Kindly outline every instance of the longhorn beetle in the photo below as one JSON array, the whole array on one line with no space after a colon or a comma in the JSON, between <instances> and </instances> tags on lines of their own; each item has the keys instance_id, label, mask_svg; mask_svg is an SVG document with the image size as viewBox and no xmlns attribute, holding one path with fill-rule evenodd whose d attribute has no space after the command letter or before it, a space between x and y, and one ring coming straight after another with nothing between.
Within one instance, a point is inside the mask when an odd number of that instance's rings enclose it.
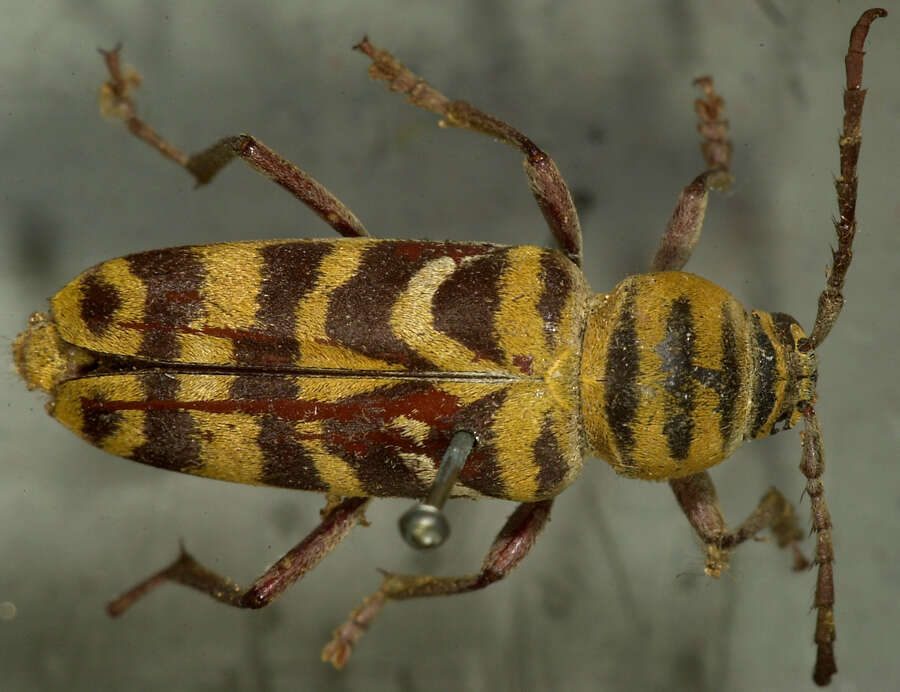
<instances>
[{"instance_id":1,"label":"longhorn beetle","mask_svg":"<svg viewBox=\"0 0 900 692\"><path fill-rule=\"evenodd\" d=\"M728 565L729 550L769 528L780 546L792 548L797 570L808 564L796 544L802 537L792 505L773 487L737 529L728 530L707 469L723 460L742 443L804 422L801 462L816 535L816 684L826 685L836 670L831 522L823 491L823 442L815 411L816 353L838 317L856 228L857 164L861 141L863 47L871 22L888 14L881 8L864 12L850 34L839 153L837 247L809 336L790 315L744 309L726 290L682 270L701 232L709 191L729 187L731 147L722 101L708 76L697 80L703 96L695 102L706 169L682 190L648 274L627 277L606 294L591 294L581 271L581 230L571 195L554 161L521 132L465 102L452 101L365 38L356 48L371 59L369 74L420 107L441 115L441 125L478 131L520 149L533 195L562 251L526 246L372 239L358 219L320 183L248 134L229 137L190 157L166 141L137 115L130 93L141 78L120 65L119 47L102 53L110 76L100 93L102 111L122 119L132 133L205 184L236 156L289 191L345 238L227 243L143 252L101 263L83 273L53 297L49 314L36 313L12 347L18 370L29 386L50 394L49 414L106 452L163 468L231 481L319 491L328 497L321 524L245 590L202 566L184 550L172 564L112 601L107 611L116 616L164 580L180 582L235 607L263 608L320 561L360 521L372 496L431 498L403 525L408 538L423 546L441 542L440 507L446 495L499 498L521 502L500 531L477 574L449 577L386 574L380 587L334 633L322 656L339 668L387 601L478 590L506 576L529 551L548 519L553 499L576 478L587 453L605 460L623 476L666 481L706 549L706 573L717 578Z\"/></svg>"}]
</instances>

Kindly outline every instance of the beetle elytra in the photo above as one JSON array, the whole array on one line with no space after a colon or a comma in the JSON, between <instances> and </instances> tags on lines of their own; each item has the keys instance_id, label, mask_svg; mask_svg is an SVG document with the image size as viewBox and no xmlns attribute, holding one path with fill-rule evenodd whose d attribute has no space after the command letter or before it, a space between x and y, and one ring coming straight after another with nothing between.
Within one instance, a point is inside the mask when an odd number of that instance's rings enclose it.
<instances>
[{"instance_id":1,"label":"beetle elytra","mask_svg":"<svg viewBox=\"0 0 900 692\"><path fill-rule=\"evenodd\" d=\"M622 476L669 482L682 509L706 547L706 573L716 577L727 567L729 551L768 527L781 547L792 547L796 568L807 564L796 544L802 537L792 505L773 488L738 528L729 532L707 469L728 457L742 442L805 422L801 469L811 498L818 570L815 682L826 685L835 671L831 525L823 490L823 444L815 410L816 351L839 316L855 230L856 170L861 138L863 44L871 23L886 11L865 11L851 33L846 63L845 117L840 149L838 244L810 335L789 315L744 309L726 290L682 270L701 231L709 190L729 187L731 148L722 102L708 77L697 81L704 94L696 103L706 169L682 191L648 274L628 277L606 294L592 294L581 272L581 230L572 198L553 160L522 133L465 102L452 101L365 39L356 47L371 59L370 75L443 118L442 124L482 132L520 149L532 192L561 250L524 246L373 239L354 215L319 183L248 134L226 138L192 157L168 143L138 116L129 92L139 80L120 66L118 48L103 54L111 77L101 90L101 109L124 120L130 131L206 184L235 156L275 181L317 212L344 239L263 241L168 248L106 261L83 273L53 297L49 314L36 313L13 347L18 370L29 386L51 394L50 413L90 443L114 454L163 468L232 481L318 491L330 497L320 525L245 590L182 554L176 561L109 604L116 615L164 580L190 585L231 606L259 608L266 605L315 565L361 520L372 496L423 498L434 488L442 457L455 433L469 432L476 441L450 490L452 496L491 497L521 502L495 539L479 573L454 578L390 574L336 632L322 655L339 668L384 604L391 600L473 591L505 577L525 556L548 520L551 503L577 476L588 453L605 460Z\"/></svg>"}]
</instances>

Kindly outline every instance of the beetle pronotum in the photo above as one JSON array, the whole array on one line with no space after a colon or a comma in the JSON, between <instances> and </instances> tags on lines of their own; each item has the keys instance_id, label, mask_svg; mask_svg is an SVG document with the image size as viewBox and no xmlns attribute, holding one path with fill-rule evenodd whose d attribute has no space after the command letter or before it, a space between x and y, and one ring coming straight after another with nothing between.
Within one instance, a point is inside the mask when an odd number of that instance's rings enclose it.
<instances>
[{"instance_id":1,"label":"beetle pronotum","mask_svg":"<svg viewBox=\"0 0 900 692\"><path fill-rule=\"evenodd\" d=\"M266 605L321 560L361 519L372 496L410 497L489 496L522 502L502 528L477 574L452 577L389 575L336 632L322 654L338 668L387 601L477 590L506 576L528 552L547 520L553 499L576 478L587 452L604 459L624 476L668 481L683 511L706 547L706 573L716 577L727 567L729 551L768 527L781 547L792 547L797 569L807 564L796 543L803 537L790 503L773 487L737 530L728 530L707 470L745 441L804 421L801 467L811 501L818 568L815 682L826 685L835 672L831 525L823 489L823 444L815 410L816 351L840 314L856 223L857 162L861 140L863 45L871 22L887 12L871 8L856 23L849 40L840 154L838 243L810 336L787 314L745 310L727 291L682 270L701 231L709 190L729 186L731 146L721 100L708 77L697 80L704 96L696 102L706 170L683 189L648 273L627 278L607 294L592 295L581 273L581 231L572 198L553 160L518 130L464 102L452 101L365 39L356 47L371 59L370 75L443 118L442 124L482 132L520 149L533 194L562 251L475 243L373 240L357 218L318 182L247 134L228 138L190 157L158 136L136 113L130 94L138 75L120 69L118 48L103 54L111 77L101 91L102 110L122 118L133 133L205 184L235 156L283 186L346 238L341 240L268 241L181 247L140 253L96 265L62 289L14 342L14 358L27 385L50 393L50 414L103 450L152 465L214 478L319 491L330 496L320 525L245 590L201 566L188 552L108 605L115 616L164 580L189 585L228 605L257 608ZM445 456L466 459L461 469L439 469Z\"/></svg>"}]
</instances>

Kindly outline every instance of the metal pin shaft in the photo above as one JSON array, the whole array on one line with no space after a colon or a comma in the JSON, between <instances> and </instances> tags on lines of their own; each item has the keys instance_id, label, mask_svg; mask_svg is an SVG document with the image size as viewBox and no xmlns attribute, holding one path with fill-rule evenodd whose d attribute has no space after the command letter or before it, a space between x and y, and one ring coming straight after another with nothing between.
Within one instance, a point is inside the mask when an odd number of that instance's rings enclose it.
<instances>
[{"instance_id":1,"label":"metal pin shaft","mask_svg":"<svg viewBox=\"0 0 900 692\"><path fill-rule=\"evenodd\" d=\"M450 534L450 525L441 509L445 503L465 463L475 444L475 435L466 431L459 431L454 434L445 452L428 496L425 501L414 506L404 513L398 521L401 534L408 544L418 549L433 548L442 544Z\"/></svg>"}]
</instances>

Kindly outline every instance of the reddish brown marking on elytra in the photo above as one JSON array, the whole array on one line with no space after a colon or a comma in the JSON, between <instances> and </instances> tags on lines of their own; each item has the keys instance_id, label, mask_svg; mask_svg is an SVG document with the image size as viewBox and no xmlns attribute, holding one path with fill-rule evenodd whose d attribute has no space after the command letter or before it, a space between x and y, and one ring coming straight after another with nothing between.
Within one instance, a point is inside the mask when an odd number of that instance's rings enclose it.
<instances>
[{"instance_id":1,"label":"reddish brown marking on elytra","mask_svg":"<svg viewBox=\"0 0 900 692\"><path fill-rule=\"evenodd\" d=\"M176 290L174 291L169 291L164 294L165 301L169 303L179 303L190 304L198 302L200 299L200 292L196 290L186 290L180 291Z\"/></svg>"},{"instance_id":2,"label":"reddish brown marking on elytra","mask_svg":"<svg viewBox=\"0 0 900 692\"><path fill-rule=\"evenodd\" d=\"M382 390L353 397L354 408L360 407L361 416L345 424L329 421L324 422L329 450L343 457L355 470L367 493L378 496L423 497L427 489L402 455L411 454L428 458L436 468L454 432L458 430L470 430L479 438L479 446L466 465L463 483L483 493L501 496L503 485L499 476L491 431L493 416L505 397L505 391L494 392L467 406L461 406L457 398L420 381L410 381ZM386 424L394 418L395 412L380 413L386 397L390 397L392 408L399 402L404 416L427 423L429 436L420 443L411 439L396 428Z\"/></svg>"},{"instance_id":3,"label":"reddish brown marking on elytra","mask_svg":"<svg viewBox=\"0 0 900 692\"><path fill-rule=\"evenodd\" d=\"M426 248L426 243L414 242L397 242L393 243L392 252L400 261L414 262L418 262Z\"/></svg>"},{"instance_id":4,"label":"reddish brown marking on elytra","mask_svg":"<svg viewBox=\"0 0 900 692\"><path fill-rule=\"evenodd\" d=\"M445 255L454 260L457 264L465 258L484 254L489 254L498 249L503 249L503 246L486 243L447 243L445 246Z\"/></svg>"},{"instance_id":5,"label":"reddish brown marking on elytra","mask_svg":"<svg viewBox=\"0 0 900 692\"><path fill-rule=\"evenodd\" d=\"M428 384L408 381L401 384L377 388L363 396L351 397L335 402L302 399L302 389L298 394L298 398L263 396L259 398L225 399L202 401L181 400L168 397L150 396L144 401L106 400L85 400L84 405L89 408L94 407L107 411L130 410L158 411L191 410L223 414L239 413L252 415L272 412L282 418L295 421L330 420L346 422L362 418L371 421L387 422L401 415L420 419L451 415L458 407L458 398ZM276 379L277 375L245 375L246 379L261 377ZM400 388L415 386L415 391L405 392Z\"/></svg>"},{"instance_id":6,"label":"reddish brown marking on elytra","mask_svg":"<svg viewBox=\"0 0 900 692\"><path fill-rule=\"evenodd\" d=\"M262 342L276 343L279 337L277 335L269 334L253 329L243 329L223 327L214 327L206 326L192 327L184 325L168 325L159 323L139 322L129 322L118 322L120 327L137 331L148 332L170 332L176 334L200 335L236 340L251 340Z\"/></svg>"},{"instance_id":7,"label":"reddish brown marking on elytra","mask_svg":"<svg viewBox=\"0 0 900 692\"><path fill-rule=\"evenodd\" d=\"M122 304L118 290L114 285L102 280L94 270L85 276L81 283L81 294L79 302L79 310L80 318L91 333L95 336L100 336L105 333L112 323L113 316Z\"/></svg>"},{"instance_id":8,"label":"reddish brown marking on elytra","mask_svg":"<svg viewBox=\"0 0 900 692\"><path fill-rule=\"evenodd\" d=\"M176 330L180 333L191 334L200 334L214 337L234 340L235 342L251 340L257 344L262 343L269 344L284 343L284 340L279 339L279 335L268 333L255 329L246 329L219 327L202 326L196 329L188 328L180 328Z\"/></svg>"},{"instance_id":9,"label":"reddish brown marking on elytra","mask_svg":"<svg viewBox=\"0 0 900 692\"><path fill-rule=\"evenodd\" d=\"M342 421L330 416L322 423L328 450L342 457L354 470L366 493L376 496L422 497L428 490L404 456L410 454L429 458L436 466L443 453L453 429L455 416L461 407L458 398L439 389L426 382L410 380L354 396L339 403L356 413L350 419ZM400 415L426 423L432 433L443 434L447 439L440 445L432 437L421 444L390 423Z\"/></svg>"},{"instance_id":10,"label":"reddish brown marking on elytra","mask_svg":"<svg viewBox=\"0 0 900 692\"><path fill-rule=\"evenodd\" d=\"M185 472L198 471L202 466L197 431L189 412L176 408L159 407L147 409L144 417L143 434L145 442L133 451L130 458L136 461L161 468ZM168 403L177 403L179 380L163 372L154 371L141 374L140 378L148 400L164 401ZM82 409L90 410L86 403L83 399ZM105 410L113 411L117 409L110 408Z\"/></svg>"},{"instance_id":11,"label":"reddish brown marking on elytra","mask_svg":"<svg viewBox=\"0 0 900 692\"><path fill-rule=\"evenodd\" d=\"M513 365L519 369L524 374L529 376L533 374L533 369L534 357L530 355L517 355L512 358Z\"/></svg>"},{"instance_id":12,"label":"reddish brown marking on elytra","mask_svg":"<svg viewBox=\"0 0 900 692\"><path fill-rule=\"evenodd\" d=\"M176 334L199 335L232 340L235 344L236 354L241 366L280 366L291 365L295 362L294 355L297 351L297 344L295 340L285 338L281 335L269 333L254 329L244 329L202 326L198 327L176 326L131 322L120 322L119 327L142 332L169 332Z\"/></svg>"},{"instance_id":13,"label":"reddish brown marking on elytra","mask_svg":"<svg viewBox=\"0 0 900 692\"><path fill-rule=\"evenodd\" d=\"M462 429L474 431L480 443L461 474L461 482L483 494L502 497L505 489L499 471L492 432L493 417L505 398L505 390L498 390L467 406L462 406L458 398L423 380L405 380L332 403L305 399L296 377L270 374L247 374L235 379L228 399L209 401L178 400L177 380L158 381L149 389L147 401L84 400L83 408L93 416L114 415L123 410L145 410L148 423L145 433L155 435L155 443L147 445L133 458L158 466L186 471L199 462L195 431L191 430L190 410L216 414L238 413L259 416L268 431L257 440L264 448L264 484L310 489L324 489L320 478L311 470L303 440L321 440L330 452L344 459L355 471L367 494L382 496L421 497L427 490L404 454L429 459L437 466L454 431ZM401 415L427 424L430 433L424 441L415 441L393 422ZM322 433L295 431L296 422L321 421ZM298 464L295 475L290 474L294 463Z\"/></svg>"}]
</instances>

